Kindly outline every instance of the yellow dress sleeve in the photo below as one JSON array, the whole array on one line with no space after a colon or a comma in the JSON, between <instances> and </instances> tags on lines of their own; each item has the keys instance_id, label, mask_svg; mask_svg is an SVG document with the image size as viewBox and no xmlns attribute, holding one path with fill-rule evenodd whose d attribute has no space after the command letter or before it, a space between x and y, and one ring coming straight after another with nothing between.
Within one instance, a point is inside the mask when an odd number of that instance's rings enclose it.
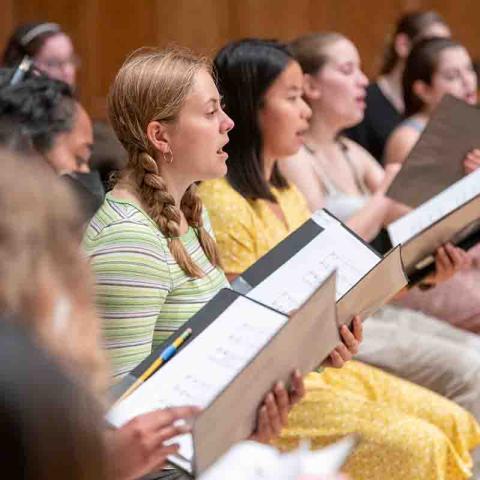
<instances>
[{"instance_id":1,"label":"yellow dress sleeve","mask_svg":"<svg viewBox=\"0 0 480 480\"><path fill-rule=\"evenodd\" d=\"M246 200L229 186L224 179L204 182L199 187L198 192L208 213L214 231L224 270L227 273L240 274L255 262L258 257L258 251L255 221L255 217L251 208Z\"/></svg>"}]
</instances>

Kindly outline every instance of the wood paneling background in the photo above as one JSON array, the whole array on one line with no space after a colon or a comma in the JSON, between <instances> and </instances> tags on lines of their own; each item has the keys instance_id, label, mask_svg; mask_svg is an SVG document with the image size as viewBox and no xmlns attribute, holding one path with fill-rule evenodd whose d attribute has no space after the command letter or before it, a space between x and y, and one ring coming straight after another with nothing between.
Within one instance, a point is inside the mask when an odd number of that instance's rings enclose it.
<instances>
[{"instance_id":1,"label":"wood paneling background","mask_svg":"<svg viewBox=\"0 0 480 480\"><path fill-rule=\"evenodd\" d=\"M201 53L211 55L227 41L247 36L256 36L288 40L307 32L322 30L334 30L344 33L356 43L360 51L366 73L371 77L377 70L387 36L392 29L396 18L405 11L422 8L437 9L449 22L456 36L467 46L474 57L480 58L479 28L477 24L480 17L480 0L474 0L345 0L76 0L0 0L0 46L4 44L11 30L20 22L45 20L59 22L72 37L82 61L79 77L79 90L82 101L92 116L99 118L105 115L105 97L111 80L127 54L134 49L146 45L164 45L175 43L189 47Z\"/></svg>"}]
</instances>

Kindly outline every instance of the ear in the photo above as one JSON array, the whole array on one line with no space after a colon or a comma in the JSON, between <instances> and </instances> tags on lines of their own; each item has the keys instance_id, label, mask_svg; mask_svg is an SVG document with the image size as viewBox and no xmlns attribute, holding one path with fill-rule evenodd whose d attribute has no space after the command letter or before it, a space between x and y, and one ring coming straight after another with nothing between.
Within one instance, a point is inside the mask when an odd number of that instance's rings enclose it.
<instances>
[{"instance_id":1,"label":"ear","mask_svg":"<svg viewBox=\"0 0 480 480\"><path fill-rule=\"evenodd\" d=\"M318 80L313 76L309 74L304 74L304 80L303 84L305 97L312 100L318 100L322 94L320 85Z\"/></svg>"},{"instance_id":2,"label":"ear","mask_svg":"<svg viewBox=\"0 0 480 480\"><path fill-rule=\"evenodd\" d=\"M411 42L408 36L404 33L400 33L395 36L394 42L394 47L397 54L399 58L403 59L407 58L410 52L411 48Z\"/></svg>"},{"instance_id":3,"label":"ear","mask_svg":"<svg viewBox=\"0 0 480 480\"><path fill-rule=\"evenodd\" d=\"M158 121L151 121L147 126L146 132L148 140L154 149L162 153L166 153L171 150L170 143L170 139L165 125Z\"/></svg>"},{"instance_id":4,"label":"ear","mask_svg":"<svg viewBox=\"0 0 480 480\"><path fill-rule=\"evenodd\" d=\"M413 83L412 88L412 90L415 95L421 99L424 103L428 105L430 103L431 97L431 87L423 81L421 80L417 80Z\"/></svg>"}]
</instances>

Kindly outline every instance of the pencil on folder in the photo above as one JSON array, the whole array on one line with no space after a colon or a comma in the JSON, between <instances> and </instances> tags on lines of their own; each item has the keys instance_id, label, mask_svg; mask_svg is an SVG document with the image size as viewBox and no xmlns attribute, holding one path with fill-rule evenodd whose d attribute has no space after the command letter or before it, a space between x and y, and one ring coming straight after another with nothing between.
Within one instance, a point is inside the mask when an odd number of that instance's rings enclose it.
<instances>
[{"instance_id":1,"label":"pencil on folder","mask_svg":"<svg viewBox=\"0 0 480 480\"><path fill-rule=\"evenodd\" d=\"M122 400L128 396L134 391L152 375L159 368L170 359L172 358L174 354L178 351L179 347L191 336L192 332L192 328L187 328L183 333L172 342L169 346L165 348L155 360L130 387L119 399L118 401Z\"/></svg>"}]
</instances>

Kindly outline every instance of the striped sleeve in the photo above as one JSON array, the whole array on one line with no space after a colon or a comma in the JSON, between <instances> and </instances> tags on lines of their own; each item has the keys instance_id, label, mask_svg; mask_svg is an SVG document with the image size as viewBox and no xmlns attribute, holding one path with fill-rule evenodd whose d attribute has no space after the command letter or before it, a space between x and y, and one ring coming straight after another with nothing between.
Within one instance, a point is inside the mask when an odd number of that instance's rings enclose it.
<instances>
[{"instance_id":1,"label":"striped sleeve","mask_svg":"<svg viewBox=\"0 0 480 480\"><path fill-rule=\"evenodd\" d=\"M152 228L146 225L125 220L105 227L97 236L92 229L85 239L85 244L96 279L96 289L97 305L103 320L103 331L105 346L108 350L114 377L120 377L131 370L147 356L151 353L155 324L171 287L171 277L164 250L164 246Z\"/></svg>"}]
</instances>

